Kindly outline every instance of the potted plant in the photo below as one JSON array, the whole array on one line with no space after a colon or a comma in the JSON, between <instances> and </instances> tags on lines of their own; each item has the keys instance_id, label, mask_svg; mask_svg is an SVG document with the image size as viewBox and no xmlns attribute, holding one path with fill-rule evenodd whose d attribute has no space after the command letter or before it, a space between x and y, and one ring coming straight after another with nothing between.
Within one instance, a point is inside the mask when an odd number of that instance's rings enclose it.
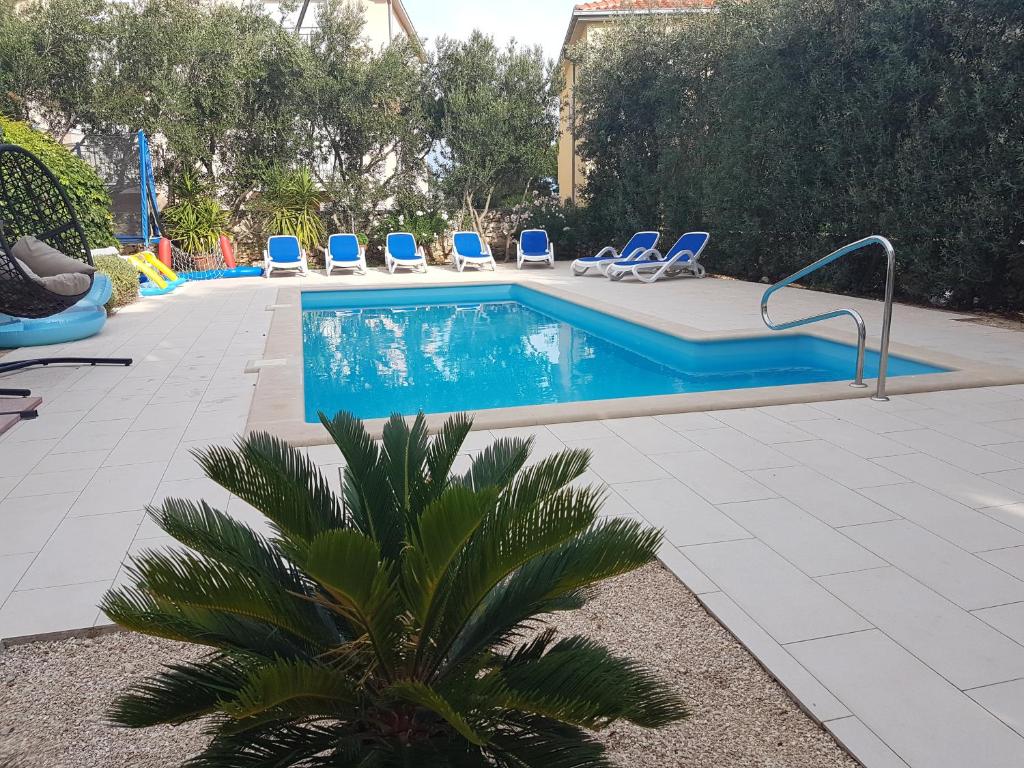
<instances>
[{"instance_id":1,"label":"potted plant","mask_svg":"<svg viewBox=\"0 0 1024 768\"><path fill-rule=\"evenodd\" d=\"M228 231L229 213L206 189L194 174L187 173L174 188L174 203L163 210L163 220L167 235L178 247L193 257L195 270L209 270L219 268L220 260L217 255L220 237Z\"/></svg>"}]
</instances>

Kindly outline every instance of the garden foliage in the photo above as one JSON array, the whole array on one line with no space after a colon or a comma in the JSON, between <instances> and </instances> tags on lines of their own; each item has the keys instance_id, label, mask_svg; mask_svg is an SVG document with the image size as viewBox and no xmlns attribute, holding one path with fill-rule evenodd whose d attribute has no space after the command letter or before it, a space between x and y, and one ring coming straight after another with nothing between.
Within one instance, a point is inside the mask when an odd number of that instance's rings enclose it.
<instances>
[{"instance_id":1,"label":"garden foliage","mask_svg":"<svg viewBox=\"0 0 1024 768\"><path fill-rule=\"evenodd\" d=\"M893 239L899 260L898 295L955 307L1024 308L1024 109L1024 5L1015 0L720 0L717 12L629 22L606 34L595 48L579 51L577 135L588 169L585 199L590 240L596 244L656 225L670 233L703 228L713 233L707 260L713 271L748 279L778 279L845 243L877 232ZM885 280L881 250L842 262L810 278L813 285L846 292L879 296Z\"/></svg>"},{"instance_id":2,"label":"garden foliage","mask_svg":"<svg viewBox=\"0 0 1024 768\"><path fill-rule=\"evenodd\" d=\"M497 47L493 39L475 31L465 42L441 37L429 65L433 96L430 112L434 132L440 139L435 159L445 193L465 218L465 226L485 233L492 208L509 206L526 199L531 191L554 173L558 83L539 48Z\"/></svg>"},{"instance_id":3,"label":"garden foliage","mask_svg":"<svg viewBox=\"0 0 1024 768\"><path fill-rule=\"evenodd\" d=\"M576 483L590 463L587 451L569 450L529 463L531 440L502 438L478 454L462 472L454 471L472 422L465 416L452 417L429 439L425 418L389 420L378 443L353 416L320 417L346 462L340 495L303 453L264 433L240 438L235 448L208 448L196 454L207 476L266 516L267 533L259 532L206 504L170 499L149 512L156 523L185 547L145 551L130 565L130 583L106 594L102 608L125 628L204 647L207 652L195 661L174 664L123 694L110 713L115 722L137 728L205 719L213 739L205 751L184 763L192 768L236 766L418 766L434 768L607 768L603 745L588 732L622 721L655 728L685 717L684 705L670 689L637 664L582 636L557 636L543 618L584 605L590 586L653 561L661 535L629 519L599 519L602 491Z\"/></svg>"},{"instance_id":4,"label":"garden foliage","mask_svg":"<svg viewBox=\"0 0 1024 768\"><path fill-rule=\"evenodd\" d=\"M67 194L85 231L90 247L99 248L115 244L112 219L110 211L111 199L106 187L91 166L46 134L33 129L26 123L0 117L0 143L8 143L20 146L36 155L58 180Z\"/></svg>"},{"instance_id":5,"label":"garden foliage","mask_svg":"<svg viewBox=\"0 0 1024 768\"><path fill-rule=\"evenodd\" d=\"M218 248L219 238L228 231L229 218L228 213L210 191L202 185L194 171L185 171L174 185L174 203L162 211L165 234L188 254L210 254Z\"/></svg>"},{"instance_id":6,"label":"garden foliage","mask_svg":"<svg viewBox=\"0 0 1024 768\"><path fill-rule=\"evenodd\" d=\"M119 256L113 255L106 255L93 258L95 265L99 271L105 274L110 278L113 288L111 296L106 305L107 312L112 312L135 301L139 295L139 273L129 262Z\"/></svg>"},{"instance_id":7,"label":"garden foliage","mask_svg":"<svg viewBox=\"0 0 1024 768\"><path fill-rule=\"evenodd\" d=\"M475 224L486 225L486 200L498 208L552 171L556 98L549 65L538 50L514 45L499 50L489 38L476 34L469 44L440 40L434 54L399 36L383 48L367 40L363 7L347 0L328 0L310 5L318 29L310 35L298 36L271 11L254 4L197 4L189 0L144 0L117 4L102 0L28 0L15 10L13 0L0 0L0 113L36 121L59 141L84 133L86 151L97 150L97 164L112 146L119 146L116 166L135 167L129 137L139 128L151 135L157 181L170 187L172 205L183 176L194 173L222 206L243 251L259 252L267 227L282 222L299 227L308 247L322 230L375 233L384 215L408 215L421 208L395 209L396 201L435 190L450 215L473 209ZM300 168L322 194L314 212L319 225L280 202L283 178L292 178ZM185 200L175 231L202 235L205 214ZM266 211L271 198L279 212L284 218Z\"/></svg>"}]
</instances>

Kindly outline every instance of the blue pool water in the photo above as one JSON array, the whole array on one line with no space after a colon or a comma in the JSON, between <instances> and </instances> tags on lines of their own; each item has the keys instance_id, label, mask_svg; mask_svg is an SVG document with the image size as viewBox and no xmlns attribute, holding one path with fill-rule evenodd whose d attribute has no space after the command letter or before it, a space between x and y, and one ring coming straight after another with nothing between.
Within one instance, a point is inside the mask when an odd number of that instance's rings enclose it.
<instances>
[{"instance_id":1,"label":"blue pool water","mask_svg":"<svg viewBox=\"0 0 1024 768\"><path fill-rule=\"evenodd\" d=\"M306 421L316 422L318 412L350 411L362 418L386 417L392 413L443 412L843 380L854 378L855 348L806 335L770 336L711 342L687 341L513 284L458 287L309 292L302 295L305 409ZM945 370L907 359L890 357L889 376L940 372ZM877 375L878 354L867 353L865 376Z\"/></svg>"}]
</instances>

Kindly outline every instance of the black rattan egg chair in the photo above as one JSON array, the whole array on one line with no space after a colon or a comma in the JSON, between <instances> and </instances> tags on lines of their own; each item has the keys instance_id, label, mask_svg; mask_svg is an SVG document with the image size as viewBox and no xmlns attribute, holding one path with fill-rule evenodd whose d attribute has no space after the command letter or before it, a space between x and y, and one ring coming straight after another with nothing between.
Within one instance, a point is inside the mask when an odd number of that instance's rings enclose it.
<instances>
[{"instance_id":1,"label":"black rattan egg chair","mask_svg":"<svg viewBox=\"0 0 1024 768\"><path fill-rule=\"evenodd\" d=\"M8 144L0 144L0 313L19 318L34 319L52 316L73 306L90 292L69 296L50 292L28 276L11 253L12 246L22 237L31 235L70 257L93 264L84 230L77 218L70 200L56 178L35 155L21 147ZM52 357L0 363L0 374L37 366L57 364L90 365L130 365L132 361L126 358L98 358ZM28 396L29 390L0 389L0 395Z\"/></svg>"}]
</instances>

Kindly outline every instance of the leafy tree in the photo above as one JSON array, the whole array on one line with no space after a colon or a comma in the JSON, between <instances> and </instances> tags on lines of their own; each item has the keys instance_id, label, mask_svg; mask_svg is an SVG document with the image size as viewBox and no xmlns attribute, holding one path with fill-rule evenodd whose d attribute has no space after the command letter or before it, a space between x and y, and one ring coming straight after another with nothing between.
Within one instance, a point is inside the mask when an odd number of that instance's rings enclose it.
<instances>
[{"instance_id":1,"label":"leafy tree","mask_svg":"<svg viewBox=\"0 0 1024 768\"><path fill-rule=\"evenodd\" d=\"M53 137L60 141L77 125L94 119L97 111L97 82L94 76L95 54L104 44L107 34L107 9L104 0L36 0L26 6L23 20L12 20L0 24L0 34L24 35L23 43L17 46L17 51L28 56L25 61L15 63L15 77L22 90L14 99L21 106L19 115L27 117L31 111Z\"/></svg>"},{"instance_id":2,"label":"leafy tree","mask_svg":"<svg viewBox=\"0 0 1024 768\"><path fill-rule=\"evenodd\" d=\"M701 33L707 24L703 14L695 18L683 16L668 23L655 17L640 17L626 22L613 33L613 39L582 47L570 53L577 65L576 116L579 121L577 147L588 167L583 197L589 209L592 236L606 244L673 217L673 207L686 208L700 188L695 155L700 123L700 91L706 67L707 47Z\"/></svg>"},{"instance_id":3,"label":"leafy tree","mask_svg":"<svg viewBox=\"0 0 1024 768\"><path fill-rule=\"evenodd\" d=\"M341 414L322 421L347 460L340 498L304 455L265 433L240 439L235 449L213 448L196 453L208 476L267 516L273 535L268 539L209 505L171 499L149 513L162 528L189 548L143 552L130 567L135 583L107 593L102 608L122 626L148 634L206 646L211 652L198 662L172 665L122 696L110 714L117 723L136 728L208 718L214 740L188 766L565 766L609 766L602 746L586 732L623 720L654 728L684 718L684 706L671 691L636 664L581 636L560 638L538 626L544 615L581 607L591 585L653 560L661 536L630 520L598 518L601 492L573 484L588 467L588 453L571 449L528 466L530 440L501 439L475 457L465 475L451 472L472 424L465 415L449 419L431 441L423 414L411 422L392 416L378 444L355 418Z\"/></svg>"},{"instance_id":4,"label":"leafy tree","mask_svg":"<svg viewBox=\"0 0 1024 768\"><path fill-rule=\"evenodd\" d=\"M434 130L438 140L435 159L442 186L480 232L485 232L489 213L495 203L524 198L541 177L553 175L555 152L553 144L557 128L558 82L539 48L522 48L513 43L500 50L492 38L476 31L464 42L441 37L431 61Z\"/></svg>"},{"instance_id":5,"label":"leafy tree","mask_svg":"<svg viewBox=\"0 0 1024 768\"><path fill-rule=\"evenodd\" d=\"M897 293L902 297L955 307L1024 308L1024 188L1017 182L1024 174L1024 115L1016 103L1024 83L1024 5L1007 0L977 3L966 0L721 0L716 13L663 17L623 24L585 53L577 82L580 147L588 168L585 196L590 223L601 240L653 225L669 230L708 229L714 238L707 259L714 270L748 279L780 278L844 243L878 231L894 240L899 266ZM842 262L809 278L811 285L860 294L880 295L885 281L881 252ZM643 54L653 45L660 52L656 60Z\"/></svg>"},{"instance_id":6,"label":"leafy tree","mask_svg":"<svg viewBox=\"0 0 1024 768\"><path fill-rule=\"evenodd\" d=\"M222 5L200 10L186 0L150 0L138 6L117 4L110 23L111 41L99 63L97 79L103 84L104 119L89 126L98 133L130 126L164 138L166 149L161 158L163 175L171 182L182 173L197 170L231 197L230 208L236 212L260 184L267 169L294 161L302 136L296 114L302 99L300 85L308 74L309 58L301 43L255 7Z\"/></svg>"},{"instance_id":7,"label":"leafy tree","mask_svg":"<svg viewBox=\"0 0 1024 768\"><path fill-rule=\"evenodd\" d=\"M31 44L29 26L24 16L15 12L16 0L0 0L0 115L23 120L28 118L29 107L25 96L35 90L40 77L40 73L34 50Z\"/></svg>"},{"instance_id":8,"label":"leafy tree","mask_svg":"<svg viewBox=\"0 0 1024 768\"><path fill-rule=\"evenodd\" d=\"M370 217L399 192L414 186L425 174L425 157L430 148L430 135L424 103L424 68L418 53L408 41L396 40L380 51L373 51L363 34L365 21L362 8L337 0L319 5L317 29L308 42L313 64L304 85L308 97L304 99L303 119L308 128L311 166L328 193L328 213L338 228L354 231L369 229Z\"/></svg>"}]
</instances>

